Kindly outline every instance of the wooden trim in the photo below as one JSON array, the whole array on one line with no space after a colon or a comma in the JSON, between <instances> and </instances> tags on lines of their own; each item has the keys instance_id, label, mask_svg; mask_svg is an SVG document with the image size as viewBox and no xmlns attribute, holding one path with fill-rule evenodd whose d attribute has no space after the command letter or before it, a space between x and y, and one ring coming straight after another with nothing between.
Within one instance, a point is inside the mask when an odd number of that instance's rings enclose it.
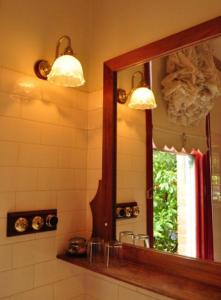
<instances>
[{"instance_id":1,"label":"wooden trim","mask_svg":"<svg viewBox=\"0 0 221 300\"><path fill-rule=\"evenodd\" d=\"M101 222L103 230L103 237L106 239L110 239L115 237L115 231L114 210L116 199L116 99L117 71L136 65L142 64L155 58L160 56L165 55L177 50L221 35L221 16L196 26L139 48L105 62L104 65L104 101L103 124L103 155L102 178L102 188L101 193L103 201L99 206ZM190 268L188 264L189 258L177 257L177 263L173 266L174 270L177 270L182 266L186 268L188 274L197 272L194 268ZM147 257L143 257L143 259L147 259L157 263L157 251L150 251ZM206 269L210 270L211 267L209 263L205 265L205 262L198 260L193 262L193 266L195 262L199 266L203 265ZM168 255L162 254L161 263L167 265ZM136 257L142 256L143 250L141 249L136 249ZM135 251L133 246L131 246L127 249L132 252ZM104 226L106 222L107 227ZM214 270L213 268L211 274Z\"/></svg>"},{"instance_id":2,"label":"wooden trim","mask_svg":"<svg viewBox=\"0 0 221 300\"><path fill-rule=\"evenodd\" d=\"M110 240L114 238L116 229L115 218L115 213L114 209L116 201L116 174L115 170L116 162L116 110L117 105L115 100L116 98L117 73L110 70L111 69L104 64L104 98L105 100L103 104L103 154L104 152L102 163L103 194L103 202L101 208L101 214L100 218L103 219L103 226L105 226L104 234L103 238L106 240Z\"/></svg>"},{"instance_id":3,"label":"wooden trim","mask_svg":"<svg viewBox=\"0 0 221 300\"><path fill-rule=\"evenodd\" d=\"M153 128L152 121L152 111L150 110L146 110L146 207L147 227L147 233L149 237L149 241L150 247L153 247L153 156L152 139L152 132ZM144 64L144 72L145 80L150 87L151 88L152 87L151 68L151 62L149 62ZM147 167L148 166L152 166L152 167Z\"/></svg>"},{"instance_id":4,"label":"wooden trim","mask_svg":"<svg viewBox=\"0 0 221 300\"><path fill-rule=\"evenodd\" d=\"M180 49L186 47L190 46L208 39L216 37L220 35L221 21L221 16L195 26L172 35L141 47L126 53L118 56L109 60L104 63L107 66L113 71L119 71L126 68L136 65L143 64L148 61L160 56L165 55Z\"/></svg>"},{"instance_id":5,"label":"wooden trim","mask_svg":"<svg viewBox=\"0 0 221 300\"><path fill-rule=\"evenodd\" d=\"M152 249L147 249L134 246L132 247L128 244L124 244L123 247L124 252L123 253L125 259L134 262L142 264L152 265L163 269L169 273L178 276L184 277L201 282L219 287L221 287L221 272L220 263L213 262L209 261L204 261L197 259L186 257L168 253L164 253L156 251Z\"/></svg>"}]
</instances>

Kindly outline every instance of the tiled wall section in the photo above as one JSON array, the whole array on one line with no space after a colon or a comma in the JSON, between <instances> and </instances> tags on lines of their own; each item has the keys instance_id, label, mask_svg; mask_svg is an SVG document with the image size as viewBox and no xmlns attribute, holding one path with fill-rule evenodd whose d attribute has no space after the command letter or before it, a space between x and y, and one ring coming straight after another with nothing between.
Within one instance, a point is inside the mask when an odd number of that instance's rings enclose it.
<instances>
[{"instance_id":1,"label":"tiled wall section","mask_svg":"<svg viewBox=\"0 0 221 300\"><path fill-rule=\"evenodd\" d=\"M0 67L0 206L0 299L8 300L45 299L51 300L80 299L83 292L83 271L56 260L56 253L64 251L68 240L73 235L87 235L86 229L86 204L87 128L87 115L88 95L75 89L64 89L55 87L43 81ZM11 211L45 209L58 207L59 224L57 232L44 233L10 238L6 238L6 212Z\"/></svg>"},{"instance_id":2,"label":"tiled wall section","mask_svg":"<svg viewBox=\"0 0 221 300\"><path fill-rule=\"evenodd\" d=\"M5 69L0 69L0 175L1 179L0 186L0 300L35 300L39 299L48 300L122 300L126 299L149 300L167 300L167 298L82 269L56 259L56 254L65 250L68 239L75 234L89 236L91 227L90 209L87 203L94 197L101 174L102 152L102 91L95 92L88 95L77 90L56 88L45 82ZM7 211L23 210L44 209L58 207L59 220L58 231L10 238L5 237Z\"/></svg>"},{"instance_id":3,"label":"tiled wall section","mask_svg":"<svg viewBox=\"0 0 221 300\"><path fill-rule=\"evenodd\" d=\"M85 275L85 282L86 300L172 300L172 298L165 297L152 292L122 282L102 275L93 273L93 272L88 271Z\"/></svg>"},{"instance_id":4,"label":"tiled wall section","mask_svg":"<svg viewBox=\"0 0 221 300\"><path fill-rule=\"evenodd\" d=\"M136 218L121 220L117 220L117 237L120 231L129 230L135 233L142 233L146 234L146 160L146 120L144 111L130 109L127 104L123 105L118 103L117 106L117 203L137 201L140 211L140 215Z\"/></svg>"},{"instance_id":5,"label":"tiled wall section","mask_svg":"<svg viewBox=\"0 0 221 300\"><path fill-rule=\"evenodd\" d=\"M102 177L102 135L103 109L102 111L103 105L103 92L104 91L100 90L89 94L88 101L88 142L87 165L87 204L91 201L95 195L97 191L99 181ZM87 211L88 215L88 228L91 228L91 213L89 205L87 205L88 209Z\"/></svg>"}]
</instances>

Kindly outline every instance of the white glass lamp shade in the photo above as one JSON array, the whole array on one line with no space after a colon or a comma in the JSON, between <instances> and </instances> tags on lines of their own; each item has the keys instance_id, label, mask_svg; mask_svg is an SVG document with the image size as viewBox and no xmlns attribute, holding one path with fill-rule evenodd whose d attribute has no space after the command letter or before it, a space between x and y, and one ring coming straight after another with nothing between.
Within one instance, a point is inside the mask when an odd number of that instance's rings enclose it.
<instances>
[{"instance_id":1,"label":"white glass lamp shade","mask_svg":"<svg viewBox=\"0 0 221 300\"><path fill-rule=\"evenodd\" d=\"M52 66L51 70L47 77L50 82L60 86L69 87L75 87L83 85L85 82L83 71L81 64L78 59L71 55L62 55L57 58L54 62Z\"/></svg>"},{"instance_id":2,"label":"white glass lamp shade","mask_svg":"<svg viewBox=\"0 0 221 300\"><path fill-rule=\"evenodd\" d=\"M149 88L145 87L138 87L140 88L136 88L132 93L130 97L129 103L128 105L130 108L143 110L148 109L153 109L157 107L155 99L153 92Z\"/></svg>"}]
</instances>

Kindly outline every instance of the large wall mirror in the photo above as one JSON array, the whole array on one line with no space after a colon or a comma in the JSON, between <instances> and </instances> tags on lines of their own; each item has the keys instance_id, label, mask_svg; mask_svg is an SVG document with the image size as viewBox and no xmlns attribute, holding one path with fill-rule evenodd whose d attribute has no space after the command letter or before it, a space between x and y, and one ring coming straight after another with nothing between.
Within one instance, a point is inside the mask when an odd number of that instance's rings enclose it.
<instances>
[{"instance_id":1,"label":"large wall mirror","mask_svg":"<svg viewBox=\"0 0 221 300\"><path fill-rule=\"evenodd\" d=\"M212 20L114 58L104 63L104 100L103 123L103 155L102 178L97 195L91 204L93 215L93 235L101 236L107 239L119 238L120 232L126 231L149 236L149 243L155 252L169 252L186 257L212 259L221 262L221 237L219 228L221 224L220 169L221 129L219 120L221 109L221 88L220 84L221 76L221 16ZM131 78L134 85L142 72L149 84L152 76L152 87L158 107L149 112L129 108L127 104L117 103L118 89L124 89L128 93L131 89ZM139 214L131 218L116 218L116 207L129 203L139 207ZM169 108L169 100L172 89L175 100ZM187 101L189 108L185 116L181 113ZM203 76L209 78L203 87ZM206 68L211 57L210 70ZM181 82L186 84L185 89ZM190 100L192 94L194 101Z\"/></svg>"},{"instance_id":2,"label":"large wall mirror","mask_svg":"<svg viewBox=\"0 0 221 300\"><path fill-rule=\"evenodd\" d=\"M116 145L117 149L116 166L116 200L117 212L122 213L116 217L116 238L122 237L125 242L145 247L149 245L156 250L197 258L214 259L221 262L221 238L219 233L221 218L220 175L219 167L221 128L218 121L221 108L221 51L221 38L219 37L180 50L165 56L159 57L151 61L151 67L149 71L152 78L151 82L157 105L152 111L152 125L146 115L146 110L130 109L130 98L125 103L117 102L117 138ZM139 65L118 72L117 81L118 92L123 87L126 91L131 91L131 78L139 82L141 73L145 73L145 65ZM137 216L133 216L133 210L129 208L130 203L136 203ZM152 146L152 160L148 160L148 145ZM153 170L153 182L148 187L148 178ZM211 156L212 168L211 175L209 160L207 160L208 154ZM152 141L146 141L151 135L147 135L147 131L152 131ZM122 205L123 212L118 208ZM200 191L204 189L204 195ZM206 205L206 211L202 207ZM148 205L151 200L152 206ZM203 177L200 181L199 175ZM212 195L207 194L212 191Z\"/></svg>"}]
</instances>

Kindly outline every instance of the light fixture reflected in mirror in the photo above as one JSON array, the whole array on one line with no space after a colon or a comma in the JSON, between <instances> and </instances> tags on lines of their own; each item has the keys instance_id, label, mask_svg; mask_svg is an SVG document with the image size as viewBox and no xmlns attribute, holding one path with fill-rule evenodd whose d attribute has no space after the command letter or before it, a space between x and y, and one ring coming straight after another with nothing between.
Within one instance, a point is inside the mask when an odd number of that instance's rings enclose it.
<instances>
[{"instance_id":1,"label":"light fixture reflected in mirror","mask_svg":"<svg viewBox=\"0 0 221 300\"><path fill-rule=\"evenodd\" d=\"M71 45L71 40L69 36L63 35L65 36L60 37L57 44L56 49L56 55L55 60L52 66L50 65L48 61L44 60L40 60L35 63L34 69L36 74L40 79L44 79L50 82L60 86L69 87L77 87L83 85L85 82L83 71L80 61L74 56L73 51ZM62 53L59 53L60 48L61 44L65 40L67 41L67 45Z\"/></svg>"},{"instance_id":2,"label":"light fixture reflected in mirror","mask_svg":"<svg viewBox=\"0 0 221 300\"><path fill-rule=\"evenodd\" d=\"M129 101L128 106L133 109L138 109L142 110L149 109L153 109L157 107L154 95L152 91L147 85L144 79L144 75L142 71L138 71L133 74L132 79L132 88L128 95L127 95L125 90L122 89L118 89L117 94L117 101L122 104L126 103L126 102L129 98ZM139 83L135 89L134 83L136 75L141 75L141 81L140 79Z\"/></svg>"}]
</instances>

